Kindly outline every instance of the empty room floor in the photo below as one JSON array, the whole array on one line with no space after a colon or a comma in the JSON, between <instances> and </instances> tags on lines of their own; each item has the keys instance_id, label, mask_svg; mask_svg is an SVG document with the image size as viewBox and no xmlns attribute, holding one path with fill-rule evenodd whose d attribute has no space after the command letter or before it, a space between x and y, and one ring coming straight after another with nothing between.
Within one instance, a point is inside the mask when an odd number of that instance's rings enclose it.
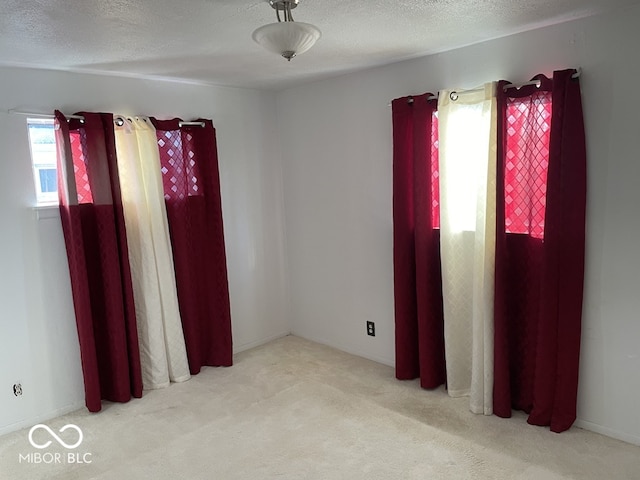
<instances>
[{"instance_id":1,"label":"empty room floor","mask_svg":"<svg viewBox=\"0 0 640 480\"><path fill-rule=\"evenodd\" d=\"M401 479L640 479L640 447L576 428L558 435L544 428L527 425L525 414L515 413L511 420L473 415L468 409L468 399L450 399L442 389L423 391L416 381L397 382L392 368L296 337L290 336L236 355L233 368L207 368L187 382L152 391L126 404L105 403L102 413L92 415L84 409L45 423L56 433L66 424L76 424L85 434L81 445L71 451L54 442L45 450L49 463L29 463L35 450L28 442L28 428L0 437L0 478L33 479L177 479Z\"/></svg>"}]
</instances>

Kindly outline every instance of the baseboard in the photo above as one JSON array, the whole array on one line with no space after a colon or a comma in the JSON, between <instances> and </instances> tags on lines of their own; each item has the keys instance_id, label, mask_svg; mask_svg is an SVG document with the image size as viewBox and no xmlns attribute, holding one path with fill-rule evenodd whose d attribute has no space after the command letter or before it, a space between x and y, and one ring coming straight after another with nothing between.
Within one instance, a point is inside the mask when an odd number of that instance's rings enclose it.
<instances>
[{"instance_id":1,"label":"baseboard","mask_svg":"<svg viewBox=\"0 0 640 480\"><path fill-rule=\"evenodd\" d=\"M289 335L294 335L304 339L328 346L347 353L358 356L392 367L394 366L394 361L387 358L378 357L338 343L330 342L325 339L309 335L294 331L286 331L254 341L234 346L234 353L238 353L270 342ZM84 407L84 402L78 402L40 415L4 426L0 428L0 436L61 416L80 409ZM584 420L578 419L574 422L574 426L632 444L640 446L640 437L603 426Z\"/></svg>"},{"instance_id":2,"label":"baseboard","mask_svg":"<svg viewBox=\"0 0 640 480\"><path fill-rule=\"evenodd\" d=\"M80 403L70 405L30 418L4 426L0 427L0 436L47 421L74 411L84 407L84 402L78 402ZM267 343L290 334L289 330L274 335L254 341L238 345L234 345L234 353L238 353Z\"/></svg>"},{"instance_id":3,"label":"baseboard","mask_svg":"<svg viewBox=\"0 0 640 480\"><path fill-rule=\"evenodd\" d=\"M323 338L317 337L313 335L309 335L293 330L290 334L298 337L324 345L328 346L347 353L365 358L391 367L395 367L395 361L387 358L383 358L368 354L353 348L334 342L330 342ZM574 422L574 426L597 433L632 444L640 446L640 437L596 424L588 421L578 419Z\"/></svg>"},{"instance_id":4,"label":"baseboard","mask_svg":"<svg viewBox=\"0 0 640 480\"><path fill-rule=\"evenodd\" d=\"M395 360L376 356L358 350L349 346L334 342L330 342L324 339L298 332L294 330L290 334L298 337L317 343L357 356L388 366L393 367L395 366Z\"/></svg>"},{"instance_id":5,"label":"baseboard","mask_svg":"<svg viewBox=\"0 0 640 480\"><path fill-rule=\"evenodd\" d=\"M84 407L84 401L69 405L64 407L27 419L1 427L0 428L0 436L38 424L78 410Z\"/></svg>"},{"instance_id":6,"label":"baseboard","mask_svg":"<svg viewBox=\"0 0 640 480\"><path fill-rule=\"evenodd\" d=\"M574 422L574 426L610 437L619 440L632 444L640 446L640 437L630 434L622 432L590 422L583 420L578 419Z\"/></svg>"},{"instance_id":7,"label":"baseboard","mask_svg":"<svg viewBox=\"0 0 640 480\"><path fill-rule=\"evenodd\" d=\"M254 348L286 336L292 334L288 330L271 336L254 341L238 345L234 345L233 352L235 354Z\"/></svg>"}]
</instances>

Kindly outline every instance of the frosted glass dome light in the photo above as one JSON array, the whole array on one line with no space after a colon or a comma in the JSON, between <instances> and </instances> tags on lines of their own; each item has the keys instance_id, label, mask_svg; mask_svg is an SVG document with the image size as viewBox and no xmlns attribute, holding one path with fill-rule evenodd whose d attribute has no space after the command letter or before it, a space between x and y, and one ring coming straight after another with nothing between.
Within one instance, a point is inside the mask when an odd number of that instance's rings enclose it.
<instances>
[{"instance_id":1,"label":"frosted glass dome light","mask_svg":"<svg viewBox=\"0 0 640 480\"><path fill-rule=\"evenodd\" d=\"M307 23L295 22L291 14L291 9L296 7L299 0L267 0L276 11L278 22L265 25L255 30L252 35L253 40L264 48L280 55L289 61L294 57L305 52L311 48L321 36L320 30L313 25ZM283 21L280 16L281 11L285 17Z\"/></svg>"}]
</instances>

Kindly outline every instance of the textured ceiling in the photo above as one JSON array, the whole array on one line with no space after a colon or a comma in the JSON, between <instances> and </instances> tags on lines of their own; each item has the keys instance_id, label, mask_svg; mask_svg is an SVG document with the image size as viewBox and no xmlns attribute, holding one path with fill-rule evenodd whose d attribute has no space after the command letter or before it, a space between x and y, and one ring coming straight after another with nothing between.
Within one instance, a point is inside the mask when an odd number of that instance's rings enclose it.
<instances>
[{"instance_id":1,"label":"textured ceiling","mask_svg":"<svg viewBox=\"0 0 640 480\"><path fill-rule=\"evenodd\" d=\"M276 20L273 9L261 0L0 0L0 64L150 76L199 81L222 85L278 89L313 80L450 49L534 28L636 4L638 0L303 0L293 14L296 20L316 24L324 35L311 50L288 63L276 55L265 51L250 40L253 29Z\"/></svg>"}]
</instances>

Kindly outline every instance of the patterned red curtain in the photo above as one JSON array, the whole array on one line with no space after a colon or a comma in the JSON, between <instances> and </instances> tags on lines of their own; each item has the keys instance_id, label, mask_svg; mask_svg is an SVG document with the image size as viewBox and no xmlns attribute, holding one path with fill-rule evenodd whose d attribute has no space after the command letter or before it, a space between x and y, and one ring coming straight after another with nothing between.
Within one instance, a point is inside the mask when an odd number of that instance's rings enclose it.
<instances>
[{"instance_id":1,"label":"patterned red curtain","mask_svg":"<svg viewBox=\"0 0 640 480\"><path fill-rule=\"evenodd\" d=\"M413 379L419 377L422 388L434 388L444 383L446 378L444 352L442 290L440 261L439 220L437 164L438 159L436 101L428 99L431 93L411 98L402 98L392 101L393 119L393 212L394 234L394 278L396 345L396 378L401 379Z\"/></svg>"},{"instance_id":2,"label":"patterned red curtain","mask_svg":"<svg viewBox=\"0 0 640 480\"><path fill-rule=\"evenodd\" d=\"M226 259L223 228L216 139L214 126L210 120L198 120L205 126L193 125L182 125L179 119L164 121L151 118L156 130L160 155L166 206L176 274L178 298L191 374L197 374L203 366L232 366L232 339Z\"/></svg>"},{"instance_id":3,"label":"patterned red curtain","mask_svg":"<svg viewBox=\"0 0 640 480\"><path fill-rule=\"evenodd\" d=\"M81 113L85 122L75 119L67 120L61 112L55 111L55 121L60 211L68 259L84 379L86 406L92 413L101 410L101 399L123 402L142 395L142 382L134 302L124 221L116 161L112 114Z\"/></svg>"},{"instance_id":4,"label":"patterned red curtain","mask_svg":"<svg viewBox=\"0 0 640 480\"><path fill-rule=\"evenodd\" d=\"M529 424L550 425L553 431L560 432L570 428L576 417L576 410L584 270L586 183L586 162L585 141L579 81L572 77L576 70L554 72L553 80L539 75L540 87L531 86L504 91L504 81L498 87L498 156L495 321L494 414L509 418L512 407L530 413Z\"/></svg>"}]
</instances>

